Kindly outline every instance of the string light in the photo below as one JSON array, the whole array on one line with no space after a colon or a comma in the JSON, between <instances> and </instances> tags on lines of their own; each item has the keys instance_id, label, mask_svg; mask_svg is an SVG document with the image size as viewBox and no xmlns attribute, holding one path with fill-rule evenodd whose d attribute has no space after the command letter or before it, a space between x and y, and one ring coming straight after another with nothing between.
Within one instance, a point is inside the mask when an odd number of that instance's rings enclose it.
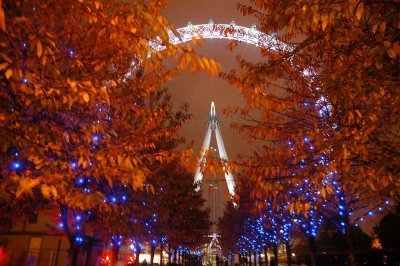
<instances>
[{"instance_id":1,"label":"string light","mask_svg":"<svg viewBox=\"0 0 400 266\"><path fill-rule=\"evenodd\" d=\"M22 164L21 163L17 161L18 162L13 162L11 165L11 169L16 170L18 170L22 168Z\"/></svg>"}]
</instances>

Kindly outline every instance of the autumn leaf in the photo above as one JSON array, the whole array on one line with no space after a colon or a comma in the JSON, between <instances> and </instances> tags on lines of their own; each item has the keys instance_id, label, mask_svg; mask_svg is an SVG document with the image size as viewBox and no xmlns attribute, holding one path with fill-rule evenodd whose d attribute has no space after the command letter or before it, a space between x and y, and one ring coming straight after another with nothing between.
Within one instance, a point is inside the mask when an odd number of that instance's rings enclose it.
<instances>
[{"instance_id":1,"label":"autumn leaf","mask_svg":"<svg viewBox=\"0 0 400 266\"><path fill-rule=\"evenodd\" d=\"M393 49L388 49L387 52L390 58L395 59L396 59L397 56L395 50Z\"/></svg>"},{"instance_id":2,"label":"autumn leaf","mask_svg":"<svg viewBox=\"0 0 400 266\"><path fill-rule=\"evenodd\" d=\"M0 27L4 33L6 30L5 15L5 14L4 10L2 6L2 1L0 0Z\"/></svg>"},{"instance_id":3,"label":"autumn leaf","mask_svg":"<svg viewBox=\"0 0 400 266\"><path fill-rule=\"evenodd\" d=\"M42 184L41 187L41 191L43 195L46 199L51 199L52 197L57 198L57 191L55 187L53 186L49 186L45 184Z\"/></svg>"},{"instance_id":4,"label":"autumn leaf","mask_svg":"<svg viewBox=\"0 0 400 266\"><path fill-rule=\"evenodd\" d=\"M6 78L9 79L10 79L10 78L13 74L13 70L12 69L8 69L5 73Z\"/></svg>"},{"instance_id":5,"label":"autumn leaf","mask_svg":"<svg viewBox=\"0 0 400 266\"><path fill-rule=\"evenodd\" d=\"M32 195L32 189L37 186L40 182L42 180L38 179L33 179L23 178L19 181L19 184L18 188L16 192L16 197L19 198L22 194L26 193Z\"/></svg>"},{"instance_id":6,"label":"autumn leaf","mask_svg":"<svg viewBox=\"0 0 400 266\"><path fill-rule=\"evenodd\" d=\"M360 20L364 12L364 3L362 2L360 2L357 8L356 12L356 16L358 20Z\"/></svg>"},{"instance_id":7,"label":"autumn leaf","mask_svg":"<svg viewBox=\"0 0 400 266\"><path fill-rule=\"evenodd\" d=\"M83 100L87 103L89 102L89 94L85 92L84 94L83 92L82 98L83 96Z\"/></svg>"},{"instance_id":8,"label":"autumn leaf","mask_svg":"<svg viewBox=\"0 0 400 266\"><path fill-rule=\"evenodd\" d=\"M1 71L8 67L9 65L9 63L5 62L4 62L0 64L0 71Z\"/></svg>"},{"instance_id":9,"label":"autumn leaf","mask_svg":"<svg viewBox=\"0 0 400 266\"><path fill-rule=\"evenodd\" d=\"M133 165L130 159L129 158L125 158L125 164L124 162L125 167L131 170L134 169Z\"/></svg>"},{"instance_id":10,"label":"autumn leaf","mask_svg":"<svg viewBox=\"0 0 400 266\"><path fill-rule=\"evenodd\" d=\"M2 58L7 62L10 64L12 63L12 61L9 56L4 53L0 52L0 54L1 58Z\"/></svg>"},{"instance_id":11,"label":"autumn leaf","mask_svg":"<svg viewBox=\"0 0 400 266\"><path fill-rule=\"evenodd\" d=\"M40 57L41 57L42 53L42 44L40 40L38 40L36 45L37 47L37 56Z\"/></svg>"}]
</instances>

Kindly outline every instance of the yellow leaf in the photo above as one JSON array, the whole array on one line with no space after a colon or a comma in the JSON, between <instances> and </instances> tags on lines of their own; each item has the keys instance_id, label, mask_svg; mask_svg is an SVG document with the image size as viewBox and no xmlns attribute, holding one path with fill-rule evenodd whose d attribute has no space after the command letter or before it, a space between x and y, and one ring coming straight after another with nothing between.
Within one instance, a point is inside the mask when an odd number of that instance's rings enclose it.
<instances>
[{"instance_id":1,"label":"yellow leaf","mask_svg":"<svg viewBox=\"0 0 400 266\"><path fill-rule=\"evenodd\" d=\"M375 190L375 186L374 185L371 181L372 180L368 180L367 178L367 183L369 187L373 190Z\"/></svg>"},{"instance_id":2,"label":"yellow leaf","mask_svg":"<svg viewBox=\"0 0 400 266\"><path fill-rule=\"evenodd\" d=\"M364 12L364 3L360 3L358 6L356 13L356 16L358 20L360 20Z\"/></svg>"},{"instance_id":3,"label":"yellow leaf","mask_svg":"<svg viewBox=\"0 0 400 266\"><path fill-rule=\"evenodd\" d=\"M123 158L121 156L117 155L117 161L118 165L121 165L123 160Z\"/></svg>"},{"instance_id":4,"label":"yellow leaf","mask_svg":"<svg viewBox=\"0 0 400 266\"><path fill-rule=\"evenodd\" d=\"M38 41L37 44L37 53L38 57L41 57L42 53L42 45L40 41Z\"/></svg>"},{"instance_id":5,"label":"yellow leaf","mask_svg":"<svg viewBox=\"0 0 400 266\"><path fill-rule=\"evenodd\" d=\"M83 93L83 99L86 103L89 102L89 97L88 93L84 92L86 93Z\"/></svg>"},{"instance_id":6,"label":"yellow leaf","mask_svg":"<svg viewBox=\"0 0 400 266\"><path fill-rule=\"evenodd\" d=\"M20 181L19 186L16 192L16 196L17 198L23 194L24 193L32 194L32 189L40 183L40 179L27 179L25 178Z\"/></svg>"},{"instance_id":7,"label":"yellow leaf","mask_svg":"<svg viewBox=\"0 0 400 266\"><path fill-rule=\"evenodd\" d=\"M53 186L51 186L50 189L53 195L53 197L57 198L58 194L56 188Z\"/></svg>"},{"instance_id":8,"label":"yellow leaf","mask_svg":"<svg viewBox=\"0 0 400 266\"><path fill-rule=\"evenodd\" d=\"M44 198L49 199L50 197L50 191L48 185L41 185L41 191L44 197Z\"/></svg>"},{"instance_id":9,"label":"yellow leaf","mask_svg":"<svg viewBox=\"0 0 400 266\"><path fill-rule=\"evenodd\" d=\"M13 70L12 69L8 69L5 73L6 78L8 79L12 76L13 72Z\"/></svg>"},{"instance_id":10,"label":"yellow leaf","mask_svg":"<svg viewBox=\"0 0 400 266\"><path fill-rule=\"evenodd\" d=\"M0 27L4 33L6 31L5 18L5 13L0 0Z\"/></svg>"},{"instance_id":11,"label":"yellow leaf","mask_svg":"<svg viewBox=\"0 0 400 266\"><path fill-rule=\"evenodd\" d=\"M396 59L396 51L395 53L394 49L389 49L387 52L390 58L395 59Z\"/></svg>"},{"instance_id":12,"label":"yellow leaf","mask_svg":"<svg viewBox=\"0 0 400 266\"><path fill-rule=\"evenodd\" d=\"M322 188L321 191L321 193L324 199L326 198L326 190Z\"/></svg>"},{"instance_id":13,"label":"yellow leaf","mask_svg":"<svg viewBox=\"0 0 400 266\"><path fill-rule=\"evenodd\" d=\"M127 167L129 169L134 169L133 165L130 159L129 158L125 158L125 167Z\"/></svg>"},{"instance_id":14,"label":"yellow leaf","mask_svg":"<svg viewBox=\"0 0 400 266\"><path fill-rule=\"evenodd\" d=\"M0 71L6 68L9 64L10 63L4 62L0 64Z\"/></svg>"},{"instance_id":15,"label":"yellow leaf","mask_svg":"<svg viewBox=\"0 0 400 266\"><path fill-rule=\"evenodd\" d=\"M324 14L321 16L322 26L322 30L326 30L325 29L328 23L329 19L329 15L328 14Z\"/></svg>"}]
</instances>

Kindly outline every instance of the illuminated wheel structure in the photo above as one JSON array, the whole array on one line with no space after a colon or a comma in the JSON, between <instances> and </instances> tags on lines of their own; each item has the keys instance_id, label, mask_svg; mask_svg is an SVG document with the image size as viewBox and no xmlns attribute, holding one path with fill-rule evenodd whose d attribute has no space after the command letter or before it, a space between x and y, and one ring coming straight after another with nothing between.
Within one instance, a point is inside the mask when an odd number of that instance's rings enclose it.
<instances>
[{"instance_id":1,"label":"illuminated wheel structure","mask_svg":"<svg viewBox=\"0 0 400 266\"><path fill-rule=\"evenodd\" d=\"M176 36L172 31L169 31L169 39L170 43L175 45L178 44L192 41L192 38L201 39L201 37L205 39L222 39L233 40L272 50L282 49L285 50L292 49L289 45L276 39L276 34L267 34L257 30L256 26L247 27L239 26L233 21L229 24L215 24L213 20L211 20L206 24L199 24L193 25L190 21L186 27L178 28L177 31L180 36ZM155 42L151 45L154 51L160 51L166 48L165 46L159 45Z\"/></svg>"},{"instance_id":2,"label":"illuminated wheel structure","mask_svg":"<svg viewBox=\"0 0 400 266\"><path fill-rule=\"evenodd\" d=\"M180 35L178 36L171 31L168 32L169 36L169 43L175 45L193 41L193 38L198 39L222 39L230 41L235 41L269 50L290 51L294 47L278 40L275 33L267 34L259 31L255 25L248 27L239 26L233 21L229 24L217 24L211 19L207 24L199 24L195 25L189 22L186 27L179 28L175 31ZM222 163L226 164L228 157L223 141L219 123L216 113L214 102L212 102L209 120L207 126L206 135L204 139L202 152L194 178L194 183L205 181L200 170L201 165L205 164L206 158L206 149L213 149L218 155ZM220 189L216 181L211 179L207 184L203 184L197 187L202 189L202 193L206 200L207 207L211 208L211 219L213 223L217 222L223 212L220 201L222 200ZM210 240L209 244L204 246L202 251L203 255L203 263L209 265L216 265L217 259L222 257L221 248L218 242L219 236L216 231L216 225L213 225L209 236ZM233 197L235 193L235 182L232 174L225 169L225 179L229 195ZM166 47L160 44L162 40L158 39L149 43L153 51L162 51ZM215 138L216 149L210 146L210 139L213 134Z\"/></svg>"}]
</instances>

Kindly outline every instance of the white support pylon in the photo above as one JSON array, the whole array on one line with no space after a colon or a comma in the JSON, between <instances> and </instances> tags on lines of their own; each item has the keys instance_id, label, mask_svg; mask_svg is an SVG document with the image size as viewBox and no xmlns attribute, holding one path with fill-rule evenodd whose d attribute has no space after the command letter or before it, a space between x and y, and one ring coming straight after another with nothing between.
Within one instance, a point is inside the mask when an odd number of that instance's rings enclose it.
<instances>
[{"instance_id":1,"label":"white support pylon","mask_svg":"<svg viewBox=\"0 0 400 266\"><path fill-rule=\"evenodd\" d=\"M201 156L199 162L198 167L195 174L194 182L196 183L201 182L203 178L203 174L201 171L201 166L206 163L206 152L209 148L210 143L211 139L211 134L214 133L216 138L218 148L219 156L223 164L226 164L228 160L227 152L226 152L219 125L219 123L215 108L214 102L211 102L211 107L209 119L206 133L202 148ZM231 196L234 196L235 192L235 184L233 176L229 170L223 165L223 169L228 189ZM201 189L198 185L197 190Z\"/></svg>"}]
</instances>

